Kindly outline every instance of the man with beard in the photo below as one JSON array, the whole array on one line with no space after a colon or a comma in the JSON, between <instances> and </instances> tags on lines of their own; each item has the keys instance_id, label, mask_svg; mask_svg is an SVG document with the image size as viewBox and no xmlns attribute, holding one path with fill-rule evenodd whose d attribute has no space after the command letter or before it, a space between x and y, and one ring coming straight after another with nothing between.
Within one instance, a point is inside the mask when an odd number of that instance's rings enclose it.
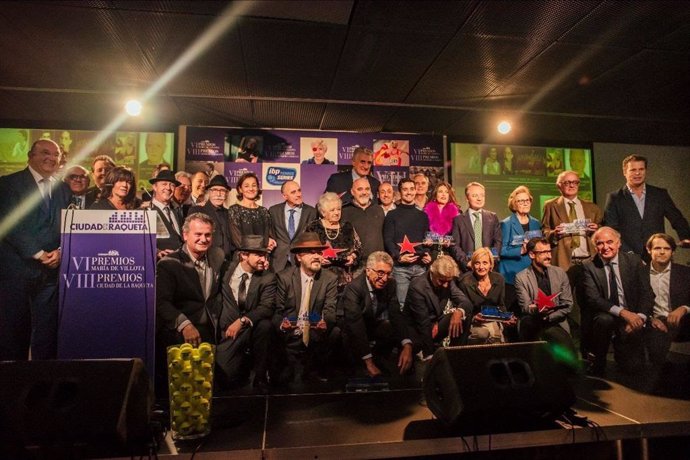
<instances>
[{"instance_id":1,"label":"man with beard","mask_svg":"<svg viewBox=\"0 0 690 460\"><path fill-rule=\"evenodd\" d=\"M229 267L224 276L221 290L222 302L222 311L220 319L221 342L217 348L216 356L218 371L218 383L224 387L239 386L248 376L248 359L253 360L254 380L254 389L262 393L268 392L267 372L271 330L275 304L276 286L275 275L267 270L268 247L263 246L263 235L244 235L237 250L239 255ZM244 353L249 349L251 354Z\"/></svg>"},{"instance_id":2,"label":"man with beard","mask_svg":"<svg viewBox=\"0 0 690 460\"><path fill-rule=\"evenodd\" d=\"M336 321L337 283L337 276L329 271L321 269L322 251L328 247L321 243L318 234L311 232L305 232L295 239L290 250L294 255L297 265L286 269L277 274L276 310L273 321L275 327L288 355L288 368L294 370L294 363L301 361L306 378L313 373L324 378L334 337L329 337L329 333L333 332Z\"/></svg>"},{"instance_id":3,"label":"man with beard","mask_svg":"<svg viewBox=\"0 0 690 460\"><path fill-rule=\"evenodd\" d=\"M550 244L546 238L533 238L526 244L526 249L531 261L531 265L516 275L515 285L518 303L523 315L520 320L518 329L521 341L545 340L549 342L559 344L571 350L574 359L576 352L570 334L570 329L568 323L568 315L572 309L573 299L567 274L561 267L551 265L552 254ZM537 303L540 297L539 291L549 298L557 308L541 312Z\"/></svg>"},{"instance_id":4,"label":"man with beard","mask_svg":"<svg viewBox=\"0 0 690 460\"><path fill-rule=\"evenodd\" d=\"M359 236L362 243L361 257L364 261L372 252L384 250L383 237L383 224L385 216L382 208L373 203L371 189L369 182L366 178L359 178L354 181L352 185L351 192L353 198L350 203L342 207L342 221L350 222Z\"/></svg>"},{"instance_id":5,"label":"man with beard","mask_svg":"<svg viewBox=\"0 0 690 460\"><path fill-rule=\"evenodd\" d=\"M200 212L204 213L213 219L215 223L214 228L213 241L213 245L222 249L225 255L226 260L230 260L234 251L234 247L231 241L230 232L228 224L228 212L224 205L227 196L230 189L224 176L219 174L212 178L206 190L208 199L203 206L194 206L190 209L190 213Z\"/></svg>"}]
</instances>

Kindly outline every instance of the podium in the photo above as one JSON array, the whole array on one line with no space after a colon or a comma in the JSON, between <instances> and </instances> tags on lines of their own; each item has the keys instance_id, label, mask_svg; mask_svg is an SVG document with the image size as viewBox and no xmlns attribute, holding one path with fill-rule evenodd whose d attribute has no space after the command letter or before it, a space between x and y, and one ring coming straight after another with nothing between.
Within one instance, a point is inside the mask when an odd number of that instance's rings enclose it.
<instances>
[{"instance_id":1,"label":"podium","mask_svg":"<svg viewBox=\"0 0 690 460\"><path fill-rule=\"evenodd\" d=\"M58 308L58 359L88 359L141 358L152 379L154 375L156 233L156 212L148 210L116 211L102 210L69 210L62 210L61 231L61 255Z\"/></svg>"}]
</instances>

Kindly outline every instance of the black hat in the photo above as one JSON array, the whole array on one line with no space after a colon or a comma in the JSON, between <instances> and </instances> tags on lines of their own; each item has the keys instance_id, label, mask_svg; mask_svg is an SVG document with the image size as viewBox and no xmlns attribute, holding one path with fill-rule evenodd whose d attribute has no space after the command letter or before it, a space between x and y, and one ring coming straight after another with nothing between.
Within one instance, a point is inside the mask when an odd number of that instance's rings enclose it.
<instances>
[{"instance_id":1,"label":"black hat","mask_svg":"<svg viewBox=\"0 0 690 460\"><path fill-rule=\"evenodd\" d=\"M217 174L212 178L206 188L209 189L212 187L216 186L220 186L225 188L226 190L230 190L230 188L225 177L221 174Z\"/></svg>"},{"instance_id":2,"label":"black hat","mask_svg":"<svg viewBox=\"0 0 690 460\"><path fill-rule=\"evenodd\" d=\"M247 252L264 253L268 253L269 249L265 246L264 237L260 235L243 235L241 241L240 247L237 248L237 250Z\"/></svg>"},{"instance_id":3,"label":"black hat","mask_svg":"<svg viewBox=\"0 0 690 460\"><path fill-rule=\"evenodd\" d=\"M163 170L158 173L156 177L149 179L149 183L153 184L157 182L164 181L170 182L179 187L180 183L174 176L173 172L169 170Z\"/></svg>"},{"instance_id":4,"label":"black hat","mask_svg":"<svg viewBox=\"0 0 690 460\"><path fill-rule=\"evenodd\" d=\"M305 232L300 234L292 244L289 252L296 253L308 251L315 250L323 251L328 247L322 243L317 233L313 232Z\"/></svg>"}]
</instances>

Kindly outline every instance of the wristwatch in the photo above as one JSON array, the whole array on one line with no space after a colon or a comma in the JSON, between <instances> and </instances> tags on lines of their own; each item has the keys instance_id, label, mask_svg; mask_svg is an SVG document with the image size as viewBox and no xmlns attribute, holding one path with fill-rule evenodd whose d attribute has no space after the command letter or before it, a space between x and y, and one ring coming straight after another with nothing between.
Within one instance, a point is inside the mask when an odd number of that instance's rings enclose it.
<instances>
[{"instance_id":1,"label":"wristwatch","mask_svg":"<svg viewBox=\"0 0 690 460\"><path fill-rule=\"evenodd\" d=\"M249 319L247 317L243 316L240 319L240 323L241 323L243 327L248 325L249 323Z\"/></svg>"}]
</instances>

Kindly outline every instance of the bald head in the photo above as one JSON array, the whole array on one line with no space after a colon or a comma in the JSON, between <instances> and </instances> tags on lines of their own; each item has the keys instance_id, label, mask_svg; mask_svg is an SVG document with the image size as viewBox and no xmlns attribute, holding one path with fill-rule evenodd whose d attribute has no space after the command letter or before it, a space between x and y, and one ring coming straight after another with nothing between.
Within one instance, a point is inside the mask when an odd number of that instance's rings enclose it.
<instances>
[{"instance_id":1,"label":"bald head","mask_svg":"<svg viewBox=\"0 0 690 460\"><path fill-rule=\"evenodd\" d=\"M351 192L354 201L358 206L363 207L368 206L371 200L371 187L369 182L367 178L363 177L353 181Z\"/></svg>"}]
</instances>

